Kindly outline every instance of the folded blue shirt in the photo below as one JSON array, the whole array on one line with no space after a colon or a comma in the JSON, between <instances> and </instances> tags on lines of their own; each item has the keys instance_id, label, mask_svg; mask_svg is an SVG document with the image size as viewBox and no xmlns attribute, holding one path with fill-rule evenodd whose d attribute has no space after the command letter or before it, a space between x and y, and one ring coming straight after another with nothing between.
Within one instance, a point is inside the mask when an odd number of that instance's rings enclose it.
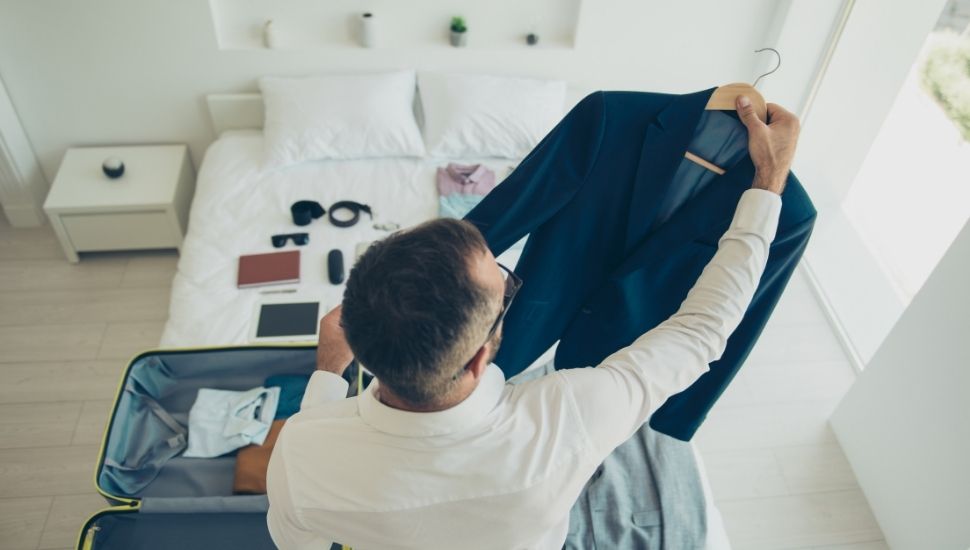
<instances>
[{"instance_id":1,"label":"folded blue shirt","mask_svg":"<svg viewBox=\"0 0 970 550\"><path fill-rule=\"evenodd\" d=\"M439 217L444 217L461 219L477 205L484 197L483 195L456 193L439 197Z\"/></svg>"},{"instance_id":2,"label":"folded blue shirt","mask_svg":"<svg viewBox=\"0 0 970 550\"><path fill-rule=\"evenodd\" d=\"M483 195L465 194L453 194L439 197L439 217L446 218L450 218L463 219L467 213L471 211L484 197ZM526 236L508 248L520 250L523 248L528 236Z\"/></svg>"},{"instance_id":3,"label":"folded blue shirt","mask_svg":"<svg viewBox=\"0 0 970 550\"><path fill-rule=\"evenodd\" d=\"M288 374L270 376L265 381L263 386L270 387L280 387L280 393L275 418L276 420L288 418L299 411L302 399L307 387L310 376L306 375Z\"/></svg>"}]
</instances>

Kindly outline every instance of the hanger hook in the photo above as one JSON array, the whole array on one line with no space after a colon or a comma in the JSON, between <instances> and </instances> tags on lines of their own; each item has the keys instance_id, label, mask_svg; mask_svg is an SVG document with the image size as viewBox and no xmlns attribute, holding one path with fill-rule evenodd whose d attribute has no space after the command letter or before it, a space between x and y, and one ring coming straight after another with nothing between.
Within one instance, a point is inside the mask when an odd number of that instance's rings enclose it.
<instances>
[{"instance_id":1,"label":"hanger hook","mask_svg":"<svg viewBox=\"0 0 970 550\"><path fill-rule=\"evenodd\" d=\"M766 47L754 51L754 53L758 53L766 51L770 51L774 53L776 57L777 62L774 68L758 77L757 78L752 86L756 88L761 79L775 72L780 68L781 64L781 56L779 52L775 49L770 47Z\"/></svg>"}]
</instances>

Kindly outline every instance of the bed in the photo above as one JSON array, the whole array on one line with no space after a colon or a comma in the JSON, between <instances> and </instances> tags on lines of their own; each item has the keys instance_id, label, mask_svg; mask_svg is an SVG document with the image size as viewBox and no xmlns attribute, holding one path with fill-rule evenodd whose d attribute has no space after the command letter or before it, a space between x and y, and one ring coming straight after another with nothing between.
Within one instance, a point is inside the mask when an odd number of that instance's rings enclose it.
<instances>
[{"instance_id":1,"label":"bed","mask_svg":"<svg viewBox=\"0 0 970 550\"><path fill-rule=\"evenodd\" d=\"M438 216L438 194L434 179L437 168L453 161L463 164L483 164L493 170L499 183L522 158L469 156L452 158L429 157L397 157L305 162L279 170L262 170L264 108L261 94L216 94L206 97L210 115L218 137L208 148L200 167L189 222L172 288L169 316L161 340L162 347L207 346L253 342L257 305L272 301L320 301L322 314L340 303L344 285L334 286L327 281L326 256L331 249L341 249L348 267L355 256L357 244L381 238L390 232L373 228L375 223L393 223L405 228ZM309 244L301 247L301 280L294 293L266 294L272 287L238 289L235 282L239 255L274 251L269 235L305 231L311 235ZM339 200L351 200L372 206L373 220L362 214L361 222L349 228L338 228L321 219L301 228L292 223L289 208L292 203L305 199L318 201L326 208ZM571 86L566 90L563 114L590 91ZM513 268L521 248L513 248L498 259ZM416 101L416 117L423 123L424 113Z\"/></svg>"},{"instance_id":2,"label":"bed","mask_svg":"<svg viewBox=\"0 0 970 550\"><path fill-rule=\"evenodd\" d=\"M403 228L437 217L438 205L435 171L449 162L468 164L482 163L493 170L500 182L521 158L472 157L450 158L388 158L312 161L269 173L262 170L260 161L264 152L263 103L260 94L217 94L206 97L217 139L209 146L200 167L188 227L172 288L169 316L161 340L161 347L213 346L253 342L257 308L260 303L286 301L320 301L322 314L340 303L344 285L331 285L327 279L326 256L331 249L341 249L350 266L358 243L380 239L390 231L375 229L373 223L394 223ZM302 249L300 284L281 287L297 289L291 294L264 294L275 287L237 289L236 284L237 264L239 255L275 251L268 238L271 234L307 231L311 239ZM338 200L352 200L372 206L373 220L364 215L360 223L348 228L338 228L321 219L299 229L293 225L288 208L293 202L306 199L318 201L326 208ZM713 500L700 457L695 449L708 509L708 548L729 548L729 542ZM568 87L563 114L591 90ZM513 268L520 250L513 248L499 257L499 261ZM535 366L547 363L552 357L554 347L536 361Z\"/></svg>"},{"instance_id":3,"label":"bed","mask_svg":"<svg viewBox=\"0 0 970 550\"><path fill-rule=\"evenodd\" d=\"M257 130L227 130L208 149L199 171L189 224L172 289L169 317L161 340L162 347L205 346L252 342L256 308L262 301L299 300L320 301L322 314L340 303L344 287L328 283L325 257L331 249L340 249L348 260L354 257L357 243L379 239L390 232L373 228L374 223L395 223L407 227L438 216L438 196L435 184L435 170L448 161L401 158L321 161L302 164L282 171L260 173L263 135ZM236 289L237 264L239 255L275 251L270 242L269 235L306 231L311 239L302 249L300 284L279 287L298 290L291 294L261 294L274 287ZM352 200L372 206L373 220L363 213L358 224L347 228L336 227L321 218L300 229L293 225L289 209L292 203L306 199L318 201L326 208L339 200ZM463 163L483 163L494 170L498 179L507 174L515 159L456 159ZM517 256L514 250L500 259L514 266Z\"/></svg>"}]
</instances>

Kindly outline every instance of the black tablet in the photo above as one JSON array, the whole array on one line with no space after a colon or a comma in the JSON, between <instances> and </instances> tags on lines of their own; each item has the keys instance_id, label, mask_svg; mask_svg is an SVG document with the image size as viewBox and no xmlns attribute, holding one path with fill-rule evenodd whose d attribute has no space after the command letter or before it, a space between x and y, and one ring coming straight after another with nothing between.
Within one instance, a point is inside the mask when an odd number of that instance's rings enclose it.
<instances>
[{"instance_id":1,"label":"black tablet","mask_svg":"<svg viewBox=\"0 0 970 550\"><path fill-rule=\"evenodd\" d=\"M290 338L311 339L317 335L319 320L319 302L295 302L293 303L279 303L261 304L259 312L255 337L259 339L272 338L277 339Z\"/></svg>"}]
</instances>

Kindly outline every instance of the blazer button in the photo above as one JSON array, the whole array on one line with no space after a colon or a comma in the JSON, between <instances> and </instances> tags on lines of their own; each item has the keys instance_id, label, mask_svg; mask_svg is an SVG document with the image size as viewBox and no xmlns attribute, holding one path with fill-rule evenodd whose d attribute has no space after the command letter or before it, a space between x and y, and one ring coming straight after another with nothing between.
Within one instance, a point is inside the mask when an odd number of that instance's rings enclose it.
<instances>
[{"instance_id":1,"label":"blazer button","mask_svg":"<svg viewBox=\"0 0 970 550\"><path fill-rule=\"evenodd\" d=\"M592 308L583 306L580 311L584 314L591 314L592 312Z\"/></svg>"}]
</instances>

